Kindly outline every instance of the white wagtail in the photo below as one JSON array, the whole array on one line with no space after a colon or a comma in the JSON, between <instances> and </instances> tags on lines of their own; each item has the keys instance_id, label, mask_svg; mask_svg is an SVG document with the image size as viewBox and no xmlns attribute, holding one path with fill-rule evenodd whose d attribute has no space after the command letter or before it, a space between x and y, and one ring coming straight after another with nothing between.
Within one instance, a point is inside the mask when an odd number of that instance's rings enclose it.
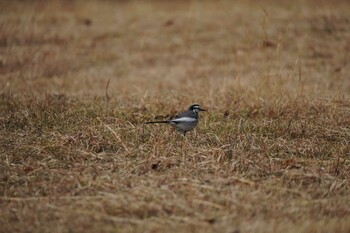
<instances>
[{"instance_id":1,"label":"white wagtail","mask_svg":"<svg viewBox=\"0 0 350 233\"><path fill-rule=\"evenodd\" d=\"M188 110L177 115L171 119L167 120L159 121L145 122L145 124L164 123L169 124L172 126L184 136L189 131L190 131L195 128L198 122L198 113L201 111L205 111L207 110L200 108L199 104L194 104L190 106Z\"/></svg>"}]
</instances>

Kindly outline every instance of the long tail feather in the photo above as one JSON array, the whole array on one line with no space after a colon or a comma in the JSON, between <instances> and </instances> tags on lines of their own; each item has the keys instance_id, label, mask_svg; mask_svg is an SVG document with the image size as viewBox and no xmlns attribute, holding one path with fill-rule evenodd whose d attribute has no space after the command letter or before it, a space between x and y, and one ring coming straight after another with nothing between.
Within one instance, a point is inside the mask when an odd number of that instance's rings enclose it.
<instances>
[{"instance_id":1,"label":"long tail feather","mask_svg":"<svg viewBox=\"0 0 350 233\"><path fill-rule=\"evenodd\" d=\"M168 120L164 120L166 121L158 121L146 122L143 124L149 124L162 123L167 123L171 122Z\"/></svg>"}]
</instances>

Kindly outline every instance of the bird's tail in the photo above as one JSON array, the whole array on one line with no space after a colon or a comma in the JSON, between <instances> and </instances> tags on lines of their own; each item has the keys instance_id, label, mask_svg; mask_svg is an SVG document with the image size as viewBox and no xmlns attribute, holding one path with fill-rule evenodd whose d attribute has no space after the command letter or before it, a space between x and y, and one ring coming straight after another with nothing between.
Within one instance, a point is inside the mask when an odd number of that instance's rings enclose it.
<instances>
[{"instance_id":1,"label":"bird's tail","mask_svg":"<svg viewBox=\"0 0 350 233\"><path fill-rule=\"evenodd\" d=\"M168 123L171 121L167 120L163 120L165 121L158 121L146 122L143 124L149 124L162 123Z\"/></svg>"}]
</instances>

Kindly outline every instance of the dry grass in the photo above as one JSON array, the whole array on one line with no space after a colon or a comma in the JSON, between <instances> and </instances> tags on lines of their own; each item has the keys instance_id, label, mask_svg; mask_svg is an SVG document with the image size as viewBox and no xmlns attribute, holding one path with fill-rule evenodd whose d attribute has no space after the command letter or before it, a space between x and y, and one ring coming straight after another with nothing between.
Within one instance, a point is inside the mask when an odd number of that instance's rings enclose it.
<instances>
[{"instance_id":1,"label":"dry grass","mask_svg":"<svg viewBox=\"0 0 350 233\"><path fill-rule=\"evenodd\" d=\"M345 1L263 1L182 1L178 2L152 1L145 2L81 1L1 1L0 10L0 232L288 232L350 232L350 36L349 3ZM198 129L185 139L168 127L142 125L144 121L168 116L195 102L208 108L209 112L202 114Z\"/></svg>"}]
</instances>

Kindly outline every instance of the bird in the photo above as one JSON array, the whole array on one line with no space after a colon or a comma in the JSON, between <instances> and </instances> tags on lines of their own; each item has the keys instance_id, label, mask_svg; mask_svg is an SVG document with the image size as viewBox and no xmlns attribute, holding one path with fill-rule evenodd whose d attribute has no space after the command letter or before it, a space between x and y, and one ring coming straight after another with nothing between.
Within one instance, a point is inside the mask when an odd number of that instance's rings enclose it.
<instances>
[{"instance_id":1,"label":"bird","mask_svg":"<svg viewBox=\"0 0 350 233\"><path fill-rule=\"evenodd\" d=\"M155 124L160 123L169 124L172 126L184 136L185 136L187 132L192 130L197 126L198 122L199 114L197 114L201 111L208 111L206 110L201 108L199 104L194 104L189 107L187 111L183 112L168 120L156 121L151 121L143 123L145 124Z\"/></svg>"}]
</instances>

